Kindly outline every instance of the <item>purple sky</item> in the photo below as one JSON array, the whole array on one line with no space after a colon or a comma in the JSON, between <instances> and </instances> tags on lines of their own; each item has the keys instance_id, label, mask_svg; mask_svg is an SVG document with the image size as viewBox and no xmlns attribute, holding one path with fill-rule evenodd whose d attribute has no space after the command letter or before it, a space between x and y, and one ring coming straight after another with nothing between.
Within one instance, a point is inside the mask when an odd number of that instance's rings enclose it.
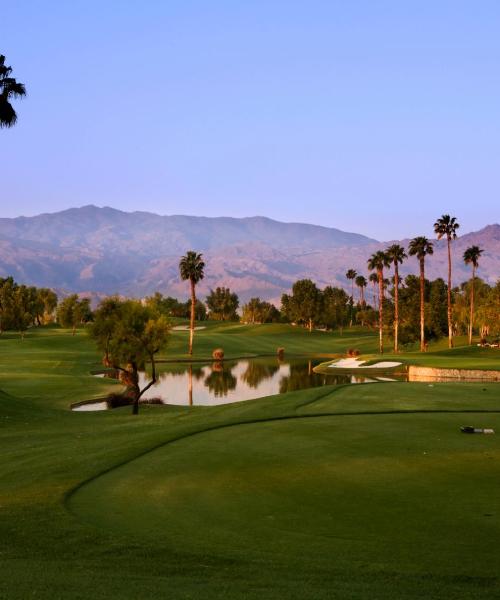
<instances>
[{"instance_id":1,"label":"purple sky","mask_svg":"<svg viewBox=\"0 0 500 600\"><path fill-rule=\"evenodd\" d=\"M458 217L463 233L500 220L500 3L496 1L338 1L153 1L23 1L2 6L1 51L14 68L14 75L27 86L29 96L16 104L20 121L14 129L0 131L2 182L0 216L29 215L92 203L130 210L147 210L164 214L226 215L235 216L265 215L280 220L310 222L362 233L382 240L431 233L434 220L446 211Z\"/></svg>"}]
</instances>

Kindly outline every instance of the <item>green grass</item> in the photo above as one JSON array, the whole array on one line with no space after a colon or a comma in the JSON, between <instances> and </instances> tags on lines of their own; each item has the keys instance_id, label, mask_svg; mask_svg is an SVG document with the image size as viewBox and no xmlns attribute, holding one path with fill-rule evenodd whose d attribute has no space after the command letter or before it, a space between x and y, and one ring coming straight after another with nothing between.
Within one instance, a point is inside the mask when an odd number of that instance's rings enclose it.
<instances>
[{"instance_id":1,"label":"green grass","mask_svg":"<svg viewBox=\"0 0 500 600\"><path fill-rule=\"evenodd\" d=\"M74 337L56 328L29 333L23 343L14 334L0 338L0 565L0 598L85 599L192 599L469 598L500 597L498 536L500 532L500 436L463 435L458 427L469 424L500 429L500 387L496 384L417 384L399 383L324 387L221 407L144 407L136 419L125 409L101 413L70 413L70 402L99 397L115 387L112 383L88 375L100 362L91 342L81 331ZM336 354L352 346L373 354L377 338L357 331L340 336L319 332L309 333L283 326L242 327L212 324L196 334L196 356L205 359L214 347L223 346L227 356L273 353L281 345L290 353ZM499 365L498 354L478 348L434 349L420 358L430 365ZM175 332L168 355L183 356L187 339L183 332ZM407 352L404 357L416 362L420 355Z\"/></svg>"}]
</instances>

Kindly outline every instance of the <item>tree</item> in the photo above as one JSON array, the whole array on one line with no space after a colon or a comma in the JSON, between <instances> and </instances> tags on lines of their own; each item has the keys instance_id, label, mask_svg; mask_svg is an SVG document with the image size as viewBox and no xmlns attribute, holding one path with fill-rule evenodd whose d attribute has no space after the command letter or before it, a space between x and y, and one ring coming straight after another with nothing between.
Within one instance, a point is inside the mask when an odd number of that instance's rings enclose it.
<instances>
[{"instance_id":1,"label":"tree","mask_svg":"<svg viewBox=\"0 0 500 600\"><path fill-rule=\"evenodd\" d=\"M353 317L353 312L354 300L353 296L354 292L354 281L357 275L357 272L353 269L349 269L346 273L346 278L351 281L351 310L350 323L350 327L352 327Z\"/></svg>"},{"instance_id":2,"label":"tree","mask_svg":"<svg viewBox=\"0 0 500 600\"><path fill-rule=\"evenodd\" d=\"M20 98L26 95L26 91L25 87L22 83L18 83L15 78L11 77L12 72L12 68L5 65L5 56L0 54L0 128L7 127L11 127L17 122L17 115L10 101L14 99Z\"/></svg>"},{"instance_id":3,"label":"tree","mask_svg":"<svg viewBox=\"0 0 500 600\"><path fill-rule=\"evenodd\" d=\"M452 275L451 252L451 241L457 238L456 232L460 226L455 217L445 214L436 221L434 225L434 230L437 235L438 240L445 236L447 240L448 260L448 284L447 303L448 325L448 345L451 349L453 345L452 308L451 292L452 286Z\"/></svg>"},{"instance_id":4,"label":"tree","mask_svg":"<svg viewBox=\"0 0 500 600\"><path fill-rule=\"evenodd\" d=\"M356 286L359 288L360 292L360 304L362 307L366 304L364 296L364 290L367 286L367 279L362 275L358 275L355 279Z\"/></svg>"},{"instance_id":5,"label":"tree","mask_svg":"<svg viewBox=\"0 0 500 600\"><path fill-rule=\"evenodd\" d=\"M341 288L329 286L324 288L322 295L322 300L321 321L328 329L339 328L341 335L347 320L348 311L350 300L349 295Z\"/></svg>"},{"instance_id":6,"label":"tree","mask_svg":"<svg viewBox=\"0 0 500 600\"><path fill-rule=\"evenodd\" d=\"M377 251L368 259L368 266L369 270L375 270L377 274L379 289L379 352L383 354L383 318L384 296L384 267L390 267L390 260L386 253L382 251Z\"/></svg>"},{"instance_id":7,"label":"tree","mask_svg":"<svg viewBox=\"0 0 500 600\"><path fill-rule=\"evenodd\" d=\"M139 411L139 401L143 394L157 381L155 355L166 346L170 327L168 321L165 316L160 316L149 307L143 305L138 301L131 300L121 301L116 298L110 298L103 302L96 312L93 324L90 329L90 334L95 340L99 349L104 352L110 366L124 374L124 380L128 386L128 391L131 395L133 403L132 414L137 415ZM139 382L139 369L144 368L147 361L151 364L151 379L141 390Z\"/></svg>"},{"instance_id":8,"label":"tree","mask_svg":"<svg viewBox=\"0 0 500 600\"><path fill-rule=\"evenodd\" d=\"M410 241L408 250L409 256L416 256L419 261L420 271L420 348L421 352L424 352L426 348L425 339L425 268L425 255L433 255L433 244L425 236L418 236Z\"/></svg>"},{"instance_id":9,"label":"tree","mask_svg":"<svg viewBox=\"0 0 500 600\"><path fill-rule=\"evenodd\" d=\"M398 344L399 318L399 285L400 281L399 276L399 264L401 264L407 256L403 247L398 244L393 244L387 248L386 253L394 267L394 352L397 353L399 349Z\"/></svg>"},{"instance_id":10,"label":"tree","mask_svg":"<svg viewBox=\"0 0 500 600\"><path fill-rule=\"evenodd\" d=\"M292 288L292 293L289 297L286 294L282 296L282 308L286 315L290 320L307 326L311 333L314 323L320 318L322 298L320 291L312 280L308 279L303 279L295 282Z\"/></svg>"},{"instance_id":11,"label":"tree","mask_svg":"<svg viewBox=\"0 0 500 600\"><path fill-rule=\"evenodd\" d=\"M466 249L463 255L463 259L466 265L472 265L472 273L470 291L470 313L468 338L470 346L472 343L473 327L474 317L474 289L476 269L478 268L479 260L480 256L484 251L474 244Z\"/></svg>"},{"instance_id":12,"label":"tree","mask_svg":"<svg viewBox=\"0 0 500 600\"><path fill-rule=\"evenodd\" d=\"M239 300L236 293L232 293L230 289L225 287L218 287L214 290L210 290L210 292L206 299L206 304L210 312L209 315L211 319L226 321L227 320L238 320L237 309L239 305Z\"/></svg>"},{"instance_id":13,"label":"tree","mask_svg":"<svg viewBox=\"0 0 500 600\"><path fill-rule=\"evenodd\" d=\"M378 284L378 277L377 273L371 273L368 278L371 283L372 283L373 287L373 293L374 307L376 310L377 306L377 302L376 300L377 296L376 292L376 288Z\"/></svg>"},{"instance_id":14,"label":"tree","mask_svg":"<svg viewBox=\"0 0 500 600\"><path fill-rule=\"evenodd\" d=\"M59 305L57 311L57 320L62 327L72 329L72 335L75 335L77 326L89 322L92 318L92 313L90 309L90 301L87 297L80 300L77 294L73 294L64 299Z\"/></svg>"},{"instance_id":15,"label":"tree","mask_svg":"<svg viewBox=\"0 0 500 600\"><path fill-rule=\"evenodd\" d=\"M179 266L180 275L182 280L189 280L190 284L191 302L190 327L189 349L188 352L192 356L193 350L194 327L195 317L196 298L195 289L196 285L204 278L204 272L205 264L202 258L202 254L193 251L189 251L180 259Z\"/></svg>"},{"instance_id":16,"label":"tree","mask_svg":"<svg viewBox=\"0 0 500 600\"><path fill-rule=\"evenodd\" d=\"M281 316L279 310L271 303L264 301L257 297L255 298L251 298L247 303L242 306L242 321L249 323L258 323L279 322Z\"/></svg>"}]
</instances>

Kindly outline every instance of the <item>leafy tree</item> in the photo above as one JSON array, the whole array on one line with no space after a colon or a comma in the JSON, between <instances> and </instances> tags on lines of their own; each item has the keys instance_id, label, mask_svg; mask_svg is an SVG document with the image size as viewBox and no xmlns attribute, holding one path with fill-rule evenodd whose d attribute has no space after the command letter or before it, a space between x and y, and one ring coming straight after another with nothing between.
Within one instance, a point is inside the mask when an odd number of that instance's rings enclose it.
<instances>
[{"instance_id":1,"label":"leafy tree","mask_svg":"<svg viewBox=\"0 0 500 600\"><path fill-rule=\"evenodd\" d=\"M399 318L399 285L400 281L399 276L399 264L401 264L407 256L403 247L398 244L393 244L387 248L386 253L394 267L394 352L397 353L399 349L398 344Z\"/></svg>"},{"instance_id":2,"label":"leafy tree","mask_svg":"<svg viewBox=\"0 0 500 600\"><path fill-rule=\"evenodd\" d=\"M194 325L195 319L196 297L195 289L197 284L204 278L205 263L202 259L202 254L192 251L188 251L180 260L179 267L180 275L182 280L189 280L190 284L191 300L190 329L189 347L188 352L191 356L193 352Z\"/></svg>"},{"instance_id":3,"label":"leafy tree","mask_svg":"<svg viewBox=\"0 0 500 600\"><path fill-rule=\"evenodd\" d=\"M86 298L79 299L78 294L73 294L64 299L59 305L57 311L57 320L62 327L72 329L72 335L75 335L76 329L79 325L89 322L92 318L92 313L90 309L90 300Z\"/></svg>"},{"instance_id":4,"label":"leafy tree","mask_svg":"<svg viewBox=\"0 0 500 600\"><path fill-rule=\"evenodd\" d=\"M342 288L327 286L323 291L322 295L321 316L321 322L329 329L339 328L341 333L346 323L350 304L350 299L347 293Z\"/></svg>"},{"instance_id":5,"label":"leafy tree","mask_svg":"<svg viewBox=\"0 0 500 600\"><path fill-rule=\"evenodd\" d=\"M379 289L379 352L383 354L383 332L384 318L383 314L384 304L384 267L389 267L390 263L390 260L386 253L382 251L377 251L368 259L368 266L369 270L375 270L377 274Z\"/></svg>"},{"instance_id":6,"label":"leafy tree","mask_svg":"<svg viewBox=\"0 0 500 600\"><path fill-rule=\"evenodd\" d=\"M142 395L157 381L155 357L157 353L166 346L170 327L168 321L165 316L160 316L149 307L133 300L121 301L115 298L110 298L101 304L95 315L94 321L90 329L90 334L95 340L99 349L105 353L108 364L124 374L133 402L132 414L137 415L139 411L139 402ZM141 389L139 383L139 370L145 366L146 362L151 363L151 380Z\"/></svg>"},{"instance_id":7,"label":"leafy tree","mask_svg":"<svg viewBox=\"0 0 500 600\"><path fill-rule=\"evenodd\" d=\"M21 335L21 339L24 339L25 333L28 328L33 322L33 315L30 310L31 298L31 292L29 288L23 285L15 287L13 295L12 328L18 331Z\"/></svg>"},{"instance_id":8,"label":"leafy tree","mask_svg":"<svg viewBox=\"0 0 500 600\"><path fill-rule=\"evenodd\" d=\"M281 317L280 311L271 303L264 301L257 297L255 298L251 298L247 303L242 306L242 321L249 323L258 323L279 322Z\"/></svg>"},{"instance_id":9,"label":"leafy tree","mask_svg":"<svg viewBox=\"0 0 500 600\"><path fill-rule=\"evenodd\" d=\"M209 315L211 319L220 320L224 321L229 320L237 321L238 319L237 309L239 305L239 300L237 294L231 292L229 288L223 287L218 287L214 290L210 290L210 292L206 299L206 304L209 310Z\"/></svg>"},{"instance_id":10,"label":"leafy tree","mask_svg":"<svg viewBox=\"0 0 500 600\"><path fill-rule=\"evenodd\" d=\"M11 103L12 99L20 98L26 95L26 90L24 85L18 82L12 76L12 68L5 65L5 56L0 54L0 128L7 127L11 127L17 122L17 115Z\"/></svg>"},{"instance_id":11,"label":"leafy tree","mask_svg":"<svg viewBox=\"0 0 500 600\"><path fill-rule=\"evenodd\" d=\"M500 337L500 280L498 280L495 286L488 289L483 300L478 307L477 314L477 321L479 325L481 337L483 338L489 335Z\"/></svg>"},{"instance_id":12,"label":"leafy tree","mask_svg":"<svg viewBox=\"0 0 500 600\"><path fill-rule=\"evenodd\" d=\"M448 260L448 283L447 302L448 330L449 348L453 347L452 306L451 292L452 288L452 273L451 250L451 241L457 238L456 232L460 226L455 217L445 214L436 221L434 225L434 230L437 235L438 240L445 236L447 240Z\"/></svg>"},{"instance_id":13,"label":"leafy tree","mask_svg":"<svg viewBox=\"0 0 500 600\"><path fill-rule=\"evenodd\" d=\"M470 346L472 343L474 317L474 293L475 275L478 267L480 255L484 252L476 244L466 249L463 255L463 259L466 265L472 265L472 273L470 289L470 316L468 336L469 344Z\"/></svg>"},{"instance_id":14,"label":"leafy tree","mask_svg":"<svg viewBox=\"0 0 500 600\"><path fill-rule=\"evenodd\" d=\"M43 311L41 316L41 320L45 323L49 322L52 318L57 307L58 299L57 294L52 290L48 288L39 288L38 291L38 296L40 301L43 308Z\"/></svg>"},{"instance_id":15,"label":"leafy tree","mask_svg":"<svg viewBox=\"0 0 500 600\"><path fill-rule=\"evenodd\" d=\"M439 338L447 334L447 310L446 306L447 290L446 284L442 278L429 282L426 281L426 288L429 287L429 328L429 335L434 338Z\"/></svg>"},{"instance_id":16,"label":"leafy tree","mask_svg":"<svg viewBox=\"0 0 500 600\"><path fill-rule=\"evenodd\" d=\"M410 256L416 256L419 261L420 271L420 349L422 353L426 350L425 335L425 299L424 295L425 289L425 256L433 254L433 244L425 236L418 236L410 241L408 252Z\"/></svg>"},{"instance_id":17,"label":"leafy tree","mask_svg":"<svg viewBox=\"0 0 500 600\"><path fill-rule=\"evenodd\" d=\"M308 326L310 333L313 328L314 322L319 320L321 315L322 301L322 296L320 291L311 279L303 279L295 282L292 288L292 294L289 296L285 294L282 297L282 309L290 320Z\"/></svg>"}]
</instances>

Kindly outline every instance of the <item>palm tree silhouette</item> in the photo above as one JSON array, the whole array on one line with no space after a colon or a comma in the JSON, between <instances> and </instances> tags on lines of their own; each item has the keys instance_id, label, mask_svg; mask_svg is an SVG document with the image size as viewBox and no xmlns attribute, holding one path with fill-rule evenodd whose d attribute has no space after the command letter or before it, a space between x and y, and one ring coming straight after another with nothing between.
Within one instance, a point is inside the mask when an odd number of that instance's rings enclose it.
<instances>
[{"instance_id":1,"label":"palm tree silhouette","mask_svg":"<svg viewBox=\"0 0 500 600\"><path fill-rule=\"evenodd\" d=\"M384 267L390 267L390 260L386 253L382 251L377 251L368 259L368 270L376 270L379 288L379 352L383 355L383 316L384 294Z\"/></svg>"},{"instance_id":2,"label":"palm tree silhouette","mask_svg":"<svg viewBox=\"0 0 500 600\"><path fill-rule=\"evenodd\" d=\"M398 353L398 341L399 319L399 285L400 281L399 276L399 272L398 268L400 263L401 265L407 256L403 247L398 244L394 244L387 248L386 253L394 266L394 352Z\"/></svg>"},{"instance_id":3,"label":"palm tree silhouette","mask_svg":"<svg viewBox=\"0 0 500 600\"><path fill-rule=\"evenodd\" d=\"M378 284L378 277L376 273L371 273L369 276L369 281L372 283L373 287L373 291L374 307L375 311L377 309L376 294L376 287Z\"/></svg>"},{"instance_id":4,"label":"palm tree silhouette","mask_svg":"<svg viewBox=\"0 0 500 600\"><path fill-rule=\"evenodd\" d=\"M350 323L350 327L352 327L353 319L353 313L354 301L353 297L354 291L354 281L357 275L357 272L353 269L349 269L346 273L346 278L351 281L352 286L351 289L351 308Z\"/></svg>"},{"instance_id":5,"label":"palm tree silhouette","mask_svg":"<svg viewBox=\"0 0 500 600\"><path fill-rule=\"evenodd\" d=\"M438 240L445 236L447 240L448 258L448 288L447 292L448 316L448 344L449 348L453 348L452 312L451 300L452 278L451 251L451 241L457 238L456 232L460 226L455 217L445 214L436 221L434 225L434 230L437 235Z\"/></svg>"},{"instance_id":6,"label":"palm tree silhouette","mask_svg":"<svg viewBox=\"0 0 500 600\"><path fill-rule=\"evenodd\" d=\"M358 275L355 279L356 286L359 288L360 292L360 305L363 306L366 304L364 296L364 287L365 289L367 285L367 281L366 278L362 275Z\"/></svg>"},{"instance_id":7,"label":"palm tree silhouette","mask_svg":"<svg viewBox=\"0 0 500 600\"><path fill-rule=\"evenodd\" d=\"M182 280L189 280L190 284L191 298L190 327L189 349L188 352L191 356L193 352L194 325L195 317L196 299L195 288L198 282L204 278L204 270L205 264L202 259L202 254L192 251L188 251L185 256L181 257L179 264L180 275Z\"/></svg>"},{"instance_id":8,"label":"palm tree silhouette","mask_svg":"<svg viewBox=\"0 0 500 600\"><path fill-rule=\"evenodd\" d=\"M469 338L468 340L470 346L472 343L473 326L474 308L474 295L475 273L479 263L479 258L484 251L475 245L466 249L463 255L463 259L466 265L471 264L472 266L472 272L470 294L470 315L469 330L468 334Z\"/></svg>"},{"instance_id":9,"label":"palm tree silhouette","mask_svg":"<svg viewBox=\"0 0 500 600\"><path fill-rule=\"evenodd\" d=\"M416 256L419 261L420 269L420 348L421 352L425 352L425 299L424 295L425 285L425 255L433 255L433 244L425 236L420 236L411 240L409 244L408 252L410 256Z\"/></svg>"},{"instance_id":10,"label":"palm tree silhouette","mask_svg":"<svg viewBox=\"0 0 500 600\"><path fill-rule=\"evenodd\" d=\"M17 82L15 78L11 77L12 68L5 65L5 56L0 54L0 128L7 127L11 127L17 122L17 115L10 101L11 99L20 98L26 95L26 90L24 84Z\"/></svg>"}]
</instances>

